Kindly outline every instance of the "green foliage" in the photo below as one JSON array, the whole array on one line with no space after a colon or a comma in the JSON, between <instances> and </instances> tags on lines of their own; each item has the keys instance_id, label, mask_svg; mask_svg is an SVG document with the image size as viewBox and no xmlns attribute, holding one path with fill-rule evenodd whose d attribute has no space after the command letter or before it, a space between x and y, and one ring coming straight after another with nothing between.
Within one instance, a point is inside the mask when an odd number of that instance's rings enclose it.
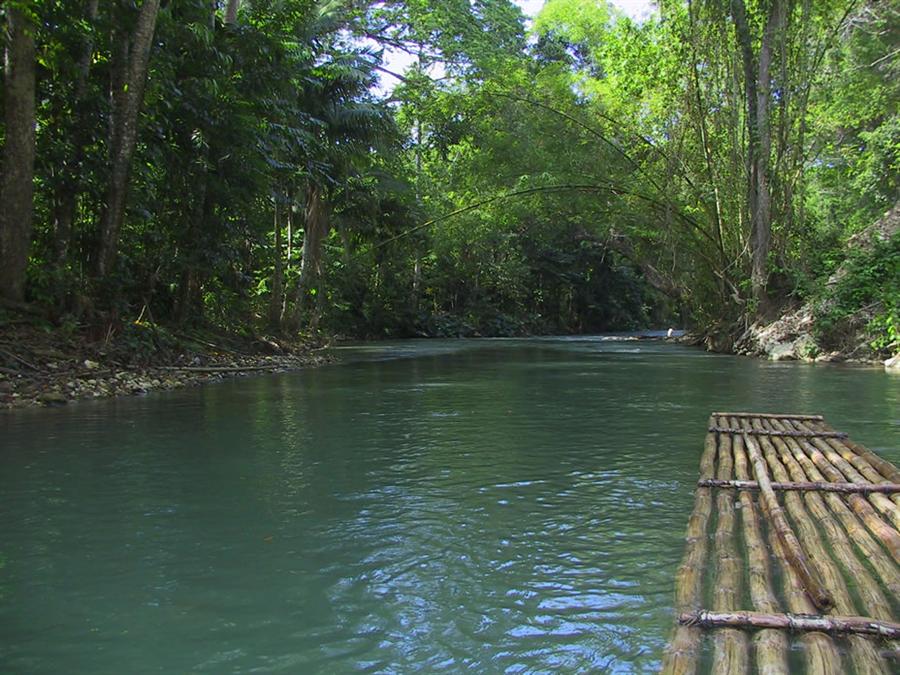
<instances>
[{"instance_id":1,"label":"green foliage","mask_svg":"<svg viewBox=\"0 0 900 675\"><path fill-rule=\"evenodd\" d=\"M895 234L890 240L876 243L870 248L851 251L841 268L834 283L820 291L819 309L815 318L816 341L825 348L832 349L841 347L848 336L862 329L870 338L870 346L876 354L891 355L900 348L900 234Z\"/></svg>"},{"instance_id":2,"label":"green foliage","mask_svg":"<svg viewBox=\"0 0 900 675\"><path fill-rule=\"evenodd\" d=\"M29 301L54 307L60 317L123 324L141 314L160 324L202 322L267 330L282 307L286 328L364 336L491 335L631 329L687 317L700 325L731 324L756 309L750 282L751 242L745 73L728 4L662 0L658 14L638 24L604 1L549 0L526 36L524 16L511 0L412 2L244 1L236 25L224 25L207 0L164 3L157 22L117 268L107 279L92 278L108 188L117 39L132 27L135 6L100 2L98 17L86 16L87 2L44 0L32 4L38 48L36 229L28 280ZM836 342L854 321L864 321L881 352L897 348L895 252L854 253L846 264L843 243L895 203L900 193L900 83L895 49L899 10L888 0L867 0L845 17L846 3L790 3L771 69L772 250L768 260L769 288L775 302L815 294L836 296L818 325L824 343ZM387 96L375 90L376 74L386 57L384 50L406 52L413 61ZM746 2L755 47L766 19L766 3ZM127 337L141 354L164 337L129 326ZM849 271L834 288L823 290L822 280L843 264Z\"/></svg>"}]
</instances>

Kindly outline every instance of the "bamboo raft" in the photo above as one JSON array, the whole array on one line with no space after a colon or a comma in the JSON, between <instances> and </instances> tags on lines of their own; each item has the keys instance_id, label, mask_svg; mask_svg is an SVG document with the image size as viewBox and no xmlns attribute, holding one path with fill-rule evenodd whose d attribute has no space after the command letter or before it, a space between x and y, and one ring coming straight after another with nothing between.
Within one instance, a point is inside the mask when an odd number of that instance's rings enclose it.
<instances>
[{"instance_id":1,"label":"bamboo raft","mask_svg":"<svg viewBox=\"0 0 900 675\"><path fill-rule=\"evenodd\" d=\"M676 576L675 602L676 624L663 659L662 673L680 675L698 672L783 674L800 672L876 674L900 672L900 623L895 619L900 602L900 469L827 425L821 416L725 412L711 415L700 463L700 477L686 535L686 551Z\"/></svg>"}]
</instances>

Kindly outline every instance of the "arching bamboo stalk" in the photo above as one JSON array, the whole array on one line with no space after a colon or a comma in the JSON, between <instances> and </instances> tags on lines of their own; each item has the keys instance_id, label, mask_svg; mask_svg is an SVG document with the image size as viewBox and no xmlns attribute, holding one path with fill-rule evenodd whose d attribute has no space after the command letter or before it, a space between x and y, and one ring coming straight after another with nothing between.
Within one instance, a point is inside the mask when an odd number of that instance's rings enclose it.
<instances>
[{"instance_id":1,"label":"arching bamboo stalk","mask_svg":"<svg viewBox=\"0 0 900 675\"><path fill-rule=\"evenodd\" d=\"M675 590L675 608L677 613L699 611L702 600L702 583L708 543L707 528L712 505L710 488L697 488L694 506L687 528L685 553L676 575ZM665 652L661 672L668 675L689 675L696 671L702 636L701 628L679 625L675 629ZM717 445L715 434L707 434L700 462L700 479L708 479L714 476Z\"/></svg>"},{"instance_id":2,"label":"arching bamboo stalk","mask_svg":"<svg viewBox=\"0 0 900 675\"><path fill-rule=\"evenodd\" d=\"M715 533L715 546L713 558L715 562L715 591L712 604L715 611L729 611L740 605L743 561L738 557L734 541L735 523L734 494L725 490L719 490L716 496L717 522ZM735 629L726 629L715 633L712 671L739 675L748 671L748 645L746 633ZM717 476L721 481L732 478L733 457L731 435L718 433L718 461Z\"/></svg>"},{"instance_id":3,"label":"arching bamboo stalk","mask_svg":"<svg viewBox=\"0 0 900 675\"><path fill-rule=\"evenodd\" d=\"M768 551L762 536L753 495L746 491L740 491L739 496L742 526L749 567L749 590L753 607L758 611L772 614L779 613L781 609L773 590ZM789 672L787 660L788 644L787 637L783 631L763 629L757 632L753 638L756 665L760 675L785 675ZM735 476L742 481L750 477L742 437L734 437L733 448Z\"/></svg>"},{"instance_id":4,"label":"arching bamboo stalk","mask_svg":"<svg viewBox=\"0 0 900 675\"><path fill-rule=\"evenodd\" d=\"M785 492L784 496L785 508L796 526L797 535L809 557L814 563L818 578L829 591L836 611L843 615L854 616L858 615L854 602L840 571L821 540L818 532L811 519L800 494L796 492ZM862 637L850 637L848 641L850 645L850 656L856 672L873 674L885 672L883 663L873 644ZM779 481L789 480L789 475L781 461L771 439L763 436L759 441L771 474ZM761 427L762 421L754 420L752 426ZM752 424L745 420L743 426Z\"/></svg>"}]
</instances>

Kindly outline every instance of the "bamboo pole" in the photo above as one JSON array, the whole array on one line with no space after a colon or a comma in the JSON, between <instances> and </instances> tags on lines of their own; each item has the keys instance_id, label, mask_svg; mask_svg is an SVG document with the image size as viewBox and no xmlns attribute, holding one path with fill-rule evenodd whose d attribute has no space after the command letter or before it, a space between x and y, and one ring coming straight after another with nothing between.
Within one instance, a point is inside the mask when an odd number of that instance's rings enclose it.
<instances>
[{"instance_id":1,"label":"bamboo pole","mask_svg":"<svg viewBox=\"0 0 900 675\"><path fill-rule=\"evenodd\" d=\"M845 439L841 439L842 443L835 440L829 440L829 445L844 459L869 480L875 483L886 483L890 480L888 476L897 473L895 468L886 460L876 461L874 465L869 459L878 457L868 450L866 458L852 449ZM900 507L900 495L892 495L890 498L894 505ZM829 439L837 437L829 436ZM900 525L896 526L900 529Z\"/></svg>"},{"instance_id":2,"label":"bamboo pole","mask_svg":"<svg viewBox=\"0 0 900 675\"><path fill-rule=\"evenodd\" d=\"M675 607L677 613L696 611L700 609L702 598L702 586L708 541L707 530L712 504L710 488L697 488L694 507L688 523L685 554L676 574L675 593ZM701 630L696 627L677 625L664 654L661 672L667 675L689 675L696 671L702 636ZM700 463L700 479L708 479L714 476L717 445L715 435L707 433Z\"/></svg>"},{"instance_id":3,"label":"bamboo pole","mask_svg":"<svg viewBox=\"0 0 900 675\"><path fill-rule=\"evenodd\" d=\"M749 567L749 592L755 610L771 614L779 613L780 607L773 590L768 552L762 534L752 494L747 491L740 491L739 496L742 526ZM759 630L753 638L756 665L760 675L785 675L789 672L787 660L788 639L782 630ZM733 441L734 466L736 478L744 480L749 477L746 455L741 436L736 436Z\"/></svg>"},{"instance_id":4,"label":"bamboo pole","mask_svg":"<svg viewBox=\"0 0 900 675\"><path fill-rule=\"evenodd\" d=\"M865 615L881 620L893 620L891 604L866 566L857 556L847 533L834 519L821 494L809 492L803 495L804 502L826 536L837 561L844 569L848 578L853 580L860 603L858 607ZM790 446L797 443L792 439L774 439L774 444L782 461L792 478L805 478L805 473L800 463L795 460Z\"/></svg>"},{"instance_id":5,"label":"bamboo pole","mask_svg":"<svg viewBox=\"0 0 900 675\"><path fill-rule=\"evenodd\" d=\"M810 438L809 442L816 446L835 467L849 482L866 482L867 478L845 459L826 441L816 438ZM883 514L893 523L895 530L900 530L900 507L883 494L873 493L868 498L874 507Z\"/></svg>"},{"instance_id":6,"label":"bamboo pole","mask_svg":"<svg viewBox=\"0 0 900 675\"><path fill-rule=\"evenodd\" d=\"M710 427L707 431L722 433L734 434L739 433L748 433L754 435L777 436L809 437L830 438L837 438L844 439L848 437L845 432L825 431L791 430L784 430L780 431L772 430L743 430L736 428L721 425Z\"/></svg>"},{"instance_id":7,"label":"bamboo pole","mask_svg":"<svg viewBox=\"0 0 900 675\"><path fill-rule=\"evenodd\" d=\"M805 672L827 675L838 675L844 673L841 656L835 644L826 634L818 632L809 632L801 635L799 641L803 647L803 654L806 665ZM779 537L769 528L768 536L774 559L782 570L783 591L786 604L789 611L795 614L813 614L816 610L802 586L799 576L787 560ZM764 516L769 517L766 501L760 498L758 504Z\"/></svg>"},{"instance_id":8,"label":"bamboo pole","mask_svg":"<svg viewBox=\"0 0 900 675\"><path fill-rule=\"evenodd\" d=\"M679 616L679 622L688 625L697 625L708 627L771 628L798 631L817 631L838 634L866 635L893 638L900 638L900 623L876 620L868 617L856 616L819 616L763 613L747 611L723 612L700 611L695 613L684 613Z\"/></svg>"},{"instance_id":9,"label":"bamboo pole","mask_svg":"<svg viewBox=\"0 0 900 675\"><path fill-rule=\"evenodd\" d=\"M889 461L874 452L868 448L848 438L841 442L866 461L882 475L892 482L900 482L900 469ZM832 427L823 420L821 421L809 421L810 428L820 431L835 431Z\"/></svg>"},{"instance_id":10,"label":"bamboo pole","mask_svg":"<svg viewBox=\"0 0 900 675\"><path fill-rule=\"evenodd\" d=\"M713 412L711 416L718 417L749 418L772 419L792 419L820 422L824 421L823 416L819 415L780 414L764 413L736 412Z\"/></svg>"},{"instance_id":11,"label":"bamboo pole","mask_svg":"<svg viewBox=\"0 0 900 675\"><path fill-rule=\"evenodd\" d=\"M846 496L847 503L867 528L884 546L896 562L900 563L900 533L882 520L868 500L857 494L850 494ZM828 481L843 482L845 478L828 460L826 456L814 445L805 441L798 443L807 456Z\"/></svg>"},{"instance_id":12,"label":"bamboo pole","mask_svg":"<svg viewBox=\"0 0 900 675\"><path fill-rule=\"evenodd\" d=\"M845 502L836 493L823 493L823 499L838 519L854 545L873 568L887 590L896 598L900 598L900 569L870 534L861 518L849 508ZM817 481L825 479L797 442L789 441L787 445L796 463L801 467L808 478ZM776 420L775 425L780 424Z\"/></svg>"},{"instance_id":13,"label":"bamboo pole","mask_svg":"<svg viewBox=\"0 0 900 675\"><path fill-rule=\"evenodd\" d=\"M716 496L717 522L714 541L715 581L713 601L713 610L727 611L740 606L742 562L738 557L734 541L735 521L734 494L721 489ZM712 672L740 675L748 671L748 643L746 634L739 630L727 629L715 633ZM718 434L718 458L717 478L727 480L732 477L733 458L731 435Z\"/></svg>"},{"instance_id":14,"label":"bamboo pole","mask_svg":"<svg viewBox=\"0 0 900 675\"><path fill-rule=\"evenodd\" d=\"M837 565L824 545L799 493L795 492L785 492L785 507L796 525L798 537L802 542L811 559L816 562L817 579L829 589L833 607L841 614L856 615L857 611L847 586ZM856 637L849 638L851 660L857 673L884 673L884 667L876 649L869 641ZM763 437L760 442L769 468L776 480L785 481L790 477L779 457L774 443L768 437ZM761 420L754 420L751 425L761 427ZM813 493L804 493L807 497ZM745 421L744 425L751 424Z\"/></svg>"},{"instance_id":15,"label":"bamboo pole","mask_svg":"<svg viewBox=\"0 0 900 675\"><path fill-rule=\"evenodd\" d=\"M863 483L832 483L825 481L792 481L790 482L771 482L772 489L778 491L812 491L867 494L876 492L886 494L900 492L900 484L892 483L879 484ZM747 480L728 480L712 479L698 482L698 486L705 487L732 488L740 490L759 490L759 485L757 481Z\"/></svg>"},{"instance_id":16,"label":"bamboo pole","mask_svg":"<svg viewBox=\"0 0 900 675\"><path fill-rule=\"evenodd\" d=\"M768 515L772 526L782 543L788 561L795 570L814 605L822 611L828 611L834 604L834 600L821 583L815 573L795 534L792 530L772 488L766 464L756 440L745 434L743 439L756 479L759 483L762 500L766 503ZM776 476L782 483L787 481ZM791 493L787 493L788 496L796 496ZM744 424L750 425L745 420Z\"/></svg>"}]
</instances>

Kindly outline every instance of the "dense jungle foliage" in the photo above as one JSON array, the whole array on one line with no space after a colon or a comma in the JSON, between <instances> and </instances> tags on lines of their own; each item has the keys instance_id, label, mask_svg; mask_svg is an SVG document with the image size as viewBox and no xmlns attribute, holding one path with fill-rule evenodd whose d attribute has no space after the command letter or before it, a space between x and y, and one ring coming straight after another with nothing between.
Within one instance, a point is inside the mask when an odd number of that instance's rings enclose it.
<instances>
[{"instance_id":1,"label":"dense jungle foliage","mask_svg":"<svg viewBox=\"0 0 900 675\"><path fill-rule=\"evenodd\" d=\"M583 332L681 324L734 333L748 322L825 291L825 279L851 254L854 263L834 312L855 313L865 306L884 352L897 350L897 312L898 238L857 254L850 239L898 201L900 7L892 0L661 0L649 19L637 23L603 0L548 0L532 22L511 0L242 0L7 0L0 10L5 45L0 232L0 292L7 306L44 307L58 322L121 331L136 324L207 323L258 332L384 336Z\"/></svg>"}]
</instances>

